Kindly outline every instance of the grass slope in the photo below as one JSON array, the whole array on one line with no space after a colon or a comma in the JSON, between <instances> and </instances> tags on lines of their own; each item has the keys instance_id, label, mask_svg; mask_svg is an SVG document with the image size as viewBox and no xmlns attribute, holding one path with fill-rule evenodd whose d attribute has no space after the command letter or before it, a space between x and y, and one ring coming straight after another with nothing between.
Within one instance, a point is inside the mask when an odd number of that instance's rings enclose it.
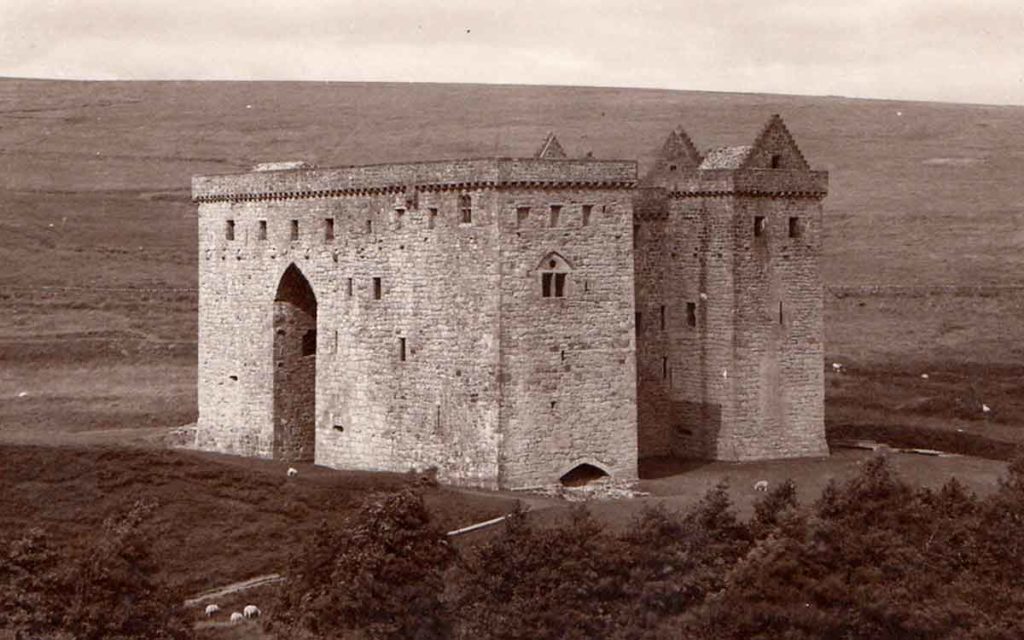
<instances>
[{"instance_id":1,"label":"grass slope","mask_svg":"<svg viewBox=\"0 0 1024 640\"><path fill-rule=\"evenodd\" d=\"M827 357L854 364L843 384L829 386L830 420L878 422L877 413L860 413L865 400L887 416L929 405L952 390L916 379L919 370L944 372L963 381L951 391L960 404L1012 397L1015 368L1024 360L1021 276L1024 272L1024 112L1023 108L808 97L624 89L418 84L164 82L74 82L0 79L0 357L8 364L0 373L0 398L30 392L26 400L0 404L0 429L64 429L68 410L75 424L98 428L188 421L194 414L195 305L196 213L188 198L191 175L243 170L258 161L300 159L331 165L492 155L530 155L548 130L555 130L570 153L639 159L646 164L672 127L682 124L700 147L750 143L770 113L781 112L812 165L831 171L831 193L826 203L824 280L831 287L853 287L841 296L826 295ZM149 393L104 392L106 381L122 379L138 366L143 388L156 390L178 410L169 411ZM896 372L918 381L897 390L879 389L875 380ZM1000 421L1016 425L1024 413L1001 405ZM53 290L40 287L99 287L103 290ZM866 286L899 287L893 290L860 289Z\"/></svg>"}]
</instances>

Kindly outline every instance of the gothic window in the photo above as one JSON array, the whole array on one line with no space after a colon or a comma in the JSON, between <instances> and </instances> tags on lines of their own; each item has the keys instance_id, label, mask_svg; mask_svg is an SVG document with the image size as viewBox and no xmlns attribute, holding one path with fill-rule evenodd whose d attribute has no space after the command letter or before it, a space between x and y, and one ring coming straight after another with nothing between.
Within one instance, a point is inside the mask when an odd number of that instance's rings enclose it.
<instances>
[{"instance_id":1,"label":"gothic window","mask_svg":"<svg viewBox=\"0 0 1024 640\"><path fill-rule=\"evenodd\" d=\"M567 262L558 253L551 253L543 259L539 269L541 277L541 295L545 298L565 298L567 287L567 278L570 268Z\"/></svg>"}]
</instances>

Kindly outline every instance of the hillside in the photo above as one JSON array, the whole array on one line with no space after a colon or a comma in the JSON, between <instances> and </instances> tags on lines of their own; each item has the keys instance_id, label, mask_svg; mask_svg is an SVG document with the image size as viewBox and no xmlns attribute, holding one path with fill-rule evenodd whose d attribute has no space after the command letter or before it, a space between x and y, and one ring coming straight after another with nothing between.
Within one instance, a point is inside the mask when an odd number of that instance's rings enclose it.
<instances>
[{"instance_id":1,"label":"hillside","mask_svg":"<svg viewBox=\"0 0 1024 640\"><path fill-rule=\"evenodd\" d=\"M866 393L884 409L933 396L965 398L966 411L997 387L1004 416L1011 415L1024 342L1019 313L1024 264L1024 108L783 96L619 89L407 84L162 82L71 82L0 79L0 258L0 358L11 363L0 376L0 396L30 392L23 402L0 405L0 424L63 423L50 414L56 406L79 428L184 421L193 410L195 331L196 224L188 190L192 174L238 171L264 160L301 159L327 165L492 155L530 155L548 130L555 130L570 153L649 160L673 126L682 125L700 147L749 143L770 113L781 113L813 166L831 171L831 193L826 202L825 277L834 294L826 298L828 354L872 375L906 371L915 381L920 366L950 372L949 387L907 390L889 402L870 376L830 386L830 407L865 406ZM985 285L982 290L947 289Z\"/></svg>"}]
</instances>

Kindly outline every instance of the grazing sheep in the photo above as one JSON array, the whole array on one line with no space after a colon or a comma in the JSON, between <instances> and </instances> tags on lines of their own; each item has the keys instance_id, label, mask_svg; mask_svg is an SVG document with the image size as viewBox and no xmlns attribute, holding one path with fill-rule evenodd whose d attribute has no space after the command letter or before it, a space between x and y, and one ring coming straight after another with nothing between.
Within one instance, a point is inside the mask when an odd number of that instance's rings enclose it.
<instances>
[{"instance_id":1,"label":"grazing sheep","mask_svg":"<svg viewBox=\"0 0 1024 640\"><path fill-rule=\"evenodd\" d=\"M929 374L925 373L921 373L921 378L926 380L929 379Z\"/></svg>"},{"instance_id":2,"label":"grazing sheep","mask_svg":"<svg viewBox=\"0 0 1024 640\"><path fill-rule=\"evenodd\" d=\"M256 606L251 604L244 607L244 616L247 618L255 618L260 616L262 611Z\"/></svg>"},{"instance_id":3,"label":"grazing sheep","mask_svg":"<svg viewBox=\"0 0 1024 640\"><path fill-rule=\"evenodd\" d=\"M843 370L843 366L842 364L837 362L833 362L832 364L832 368L833 372L837 373L841 373Z\"/></svg>"},{"instance_id":4,"label":"grazing sheep","mask_svg":"<svg viewBox=\"0 0 1024 640\"><path fill-rule=\"evenodd\" d=\"M990 413L991 409L988 405L983 403L981 406L983 413Z\"/></svg>"},{"instance_id":5,"label":"grazing sheep","mask_svg":"<svg viewBox=\"0 0 1024 640\"><path fill-rule=\"evenodd\" d=\"M290 477L294 477L298 475L298 470L290 467L287 471L287 476Z\"/></svg>"},{"instance_id":6,"label":"grazing sheep","mask_svg":"<svg viewBox=\"0 0 1024 640\"><path fill-rule=\"evenodd\" d=\"M754 487L755 491L763 492L767 492L768 488L768 480L760 480L755 483Z\"/></svg>"},{"instance_id":7,"label":"grazing sheep","mask_svg":"<svg viewBox=\"0 0 1024 640\"><path fill-rule=\"evenodd\" d=\"M242 613L236 611L231 614L230 618L230 622L234 623L241 622L244 618Z\"/></svg>"},{"instance_id":8,"label":"grazing sheep","mask_svg":"<svg viewBox=\"0 0 1024 640\"><path fill-rule=\"evenodd\" d=\"M205 613L207 617L212 617L222 609L216 604L208 604L205 609Z\"/></svg>"}]
</instances>

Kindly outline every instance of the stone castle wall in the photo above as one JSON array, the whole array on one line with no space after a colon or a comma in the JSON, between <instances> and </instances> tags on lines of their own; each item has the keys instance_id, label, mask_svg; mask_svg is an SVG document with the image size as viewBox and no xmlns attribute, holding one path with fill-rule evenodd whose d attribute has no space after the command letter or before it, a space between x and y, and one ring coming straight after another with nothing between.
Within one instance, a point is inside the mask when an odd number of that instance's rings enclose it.
<instances>
[{"instance_id":1,"label":"stone castle wall","mask_svg":"<svg viewBox=\"0 0 1024 640\"><path fill-rule=\"evenodd\" d=\"M635 431L635 404L620 359L632 366L630 275L624 268L602 285L605 303L590 295L586 310L614 308L618 321L601 330L617 335L615 357L604 342L592 349L574 334L581 303L574 298L561 298L562 307L575 310L556 332L581 367L614 364L613 371L579 372L564 383L565 408L577 407L557 430L529 409L533 394L518 382L536 375L538 353L546 362L550 339L531 336L526 318L539 312L531 300L518 298L515 289L537 285L536 266L542 256L518 244L517 213L524 202L535 203L537 216L550 207L553 184L573 183L582 192L597 194L594 204L614 203L613 214L602 209L586 233L572 232L572 216L580 213L571 198L565 201L563 224L546 230L552 247L591 264L595 275L606 274L633 261L619 250L614 265L600 263L614 244L629 246L630 203L621 186L632 186L634 163L498 161L484 161L485 181L442 163L403 166L380 185L349 190L326 188L338 171L267 172L267 184L256 174L196 179L200 207L200 416L198 434L200 448L265 457L273 455L275 443L275 354L274 299L284 271L293 264L309 281L316 298L315 462L341 468L396 470L436 465L446 481L485 486L549 485L574 462L573 449L544 456L524 455L521 444L543 431L576 442L585 459L635 477L635 451L628 445ZM619 390L615 415L606 420L608 377ZM327 220L333 220L333 239L327 239ZM374 279L380 278L380 299L376 298ZM422 182L409 182L413 168ZM228 239L227 225L233 224L234 239ZM261 221L266 223L266 239L261 239ZM501 419L505 406L513 418Z\"/></svg>"},{"instance_id":2,"label":"stone castle wall","mask_svg":"<svg viewBox=\"0 0 1024 640\"><path fill-rule=\"evenodd\" d=\"M827 454L824 427L822 283L820 277L822 209L829 176L811 170L779 118L774 117L750 146L698 152L684 132L673 132L655 166L638 188L636 162L567 160L552 135L543 148L555 155L526 159L505 158L316 169L298 163L245 174L194 178L193 193L200 210L199 448L245 455L300 459L340 468L402 471L436 466L443 481L507 489L552 484L582 464L619 478L636 478L638 458L665 455L738 460ZM295 275L312 290L316 310L282 289Z\"/></svg>"}]
</instances>

